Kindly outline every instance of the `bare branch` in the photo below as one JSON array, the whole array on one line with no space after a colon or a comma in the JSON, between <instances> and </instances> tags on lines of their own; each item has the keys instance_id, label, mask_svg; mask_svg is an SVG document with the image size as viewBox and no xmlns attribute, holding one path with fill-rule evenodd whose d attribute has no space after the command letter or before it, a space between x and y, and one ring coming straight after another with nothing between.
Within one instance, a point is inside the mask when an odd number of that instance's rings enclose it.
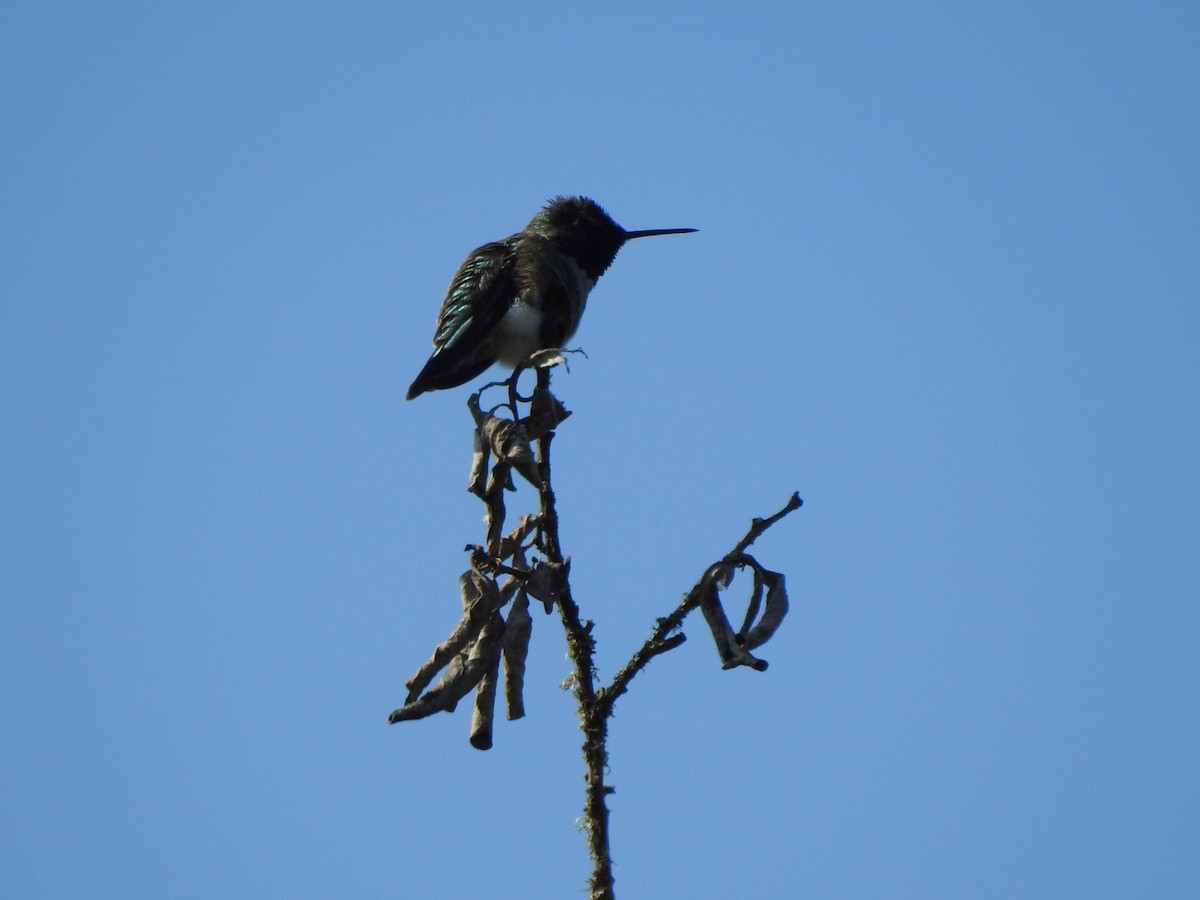
<instances>
[{"instance_id":1,"label":"bare branch","mask_svg":"<svg viewBox=\"0 0 1200 900\"><path fill-rule=\"evenodd\" d=\"M802 507L803 501L796 491L782 509L765 519L757 518L753 519L749 530L746 535L725 558L742 554L766 531L777 522L792 512Z\"/></svg>"},{"instance_id":2,"label":"bare branch","mask_svg":"<svg viewBox=\"0 0 1200 900\"><path fill-rule=\"evenodd\" d=\"M783 575L763 568L747 551L764 532L803 504L797 493L774 515L753 519L747 532L728 554L709 566L673 612L657 621L651 635L604 688L597 685L593 623L583 617L570 589L570 561L561 546L555 493L552 486L551 451L556 429L570 414L550 391L550 369L565 362L564 351L545 351L528 360L506 380L487 385L467 401L476 427L469 490L485 504L486 545L467 545L471 567L459 578L464 614L450 635L409 681L405 705L390 715L392 723L452 710L473 687L476 693L469 740L478 750L492 747L495 703L502 660L508 719L522 718L525 664L532 627L529 605L531 598L559 611L573 672L568 681L578 705L586 769L584 819L593 869L590 883L592 900L611 900L614 893L607 798L614 790L607 782L607 737L614 704L652 659L685 643L682 622L694 609L701 608L724 667L749 666L762 671L768 664L749 653L773 636L789 608ZM514 469L537 490L538 510L505 533L507 511L504 494L515 489L512 476ZM720 598L738 571L749 567L753 578L741 627L735 632ZM485 412L480 405L482 390L505 387L507 400ZM528 397L519 391L518 382L526 368L535 371L537 381ZM428 686L440 671L442 676L432 688Z\"/></svg>"},{"instance_id":3,"label":"bare branch","mask_svg":"<svg viewBox=\"0 0 1200 900\"><path fill-rule=\"evenodd\" d=\"M725 570L746 559L745 552L757 539L771 527L804 504L798 493L794 493L779 511L765 518L754 518L746 534L725 557L709 569L671 614L658 620L652 634L617 673L612 683L599 691L606 706L610 711L616 700L627 691L631 681L654 658L684 643L686 637L678 631L687 615L702 604L708 585L706 581L708 572L718 568ZM772 609L773 616L782 617L778 602ZM753 617L749 609L743 631L748 627ZM753 597L750 605L756 605ZM786 612L786 601L782 608Z\"/></svg>"}]
</instances>

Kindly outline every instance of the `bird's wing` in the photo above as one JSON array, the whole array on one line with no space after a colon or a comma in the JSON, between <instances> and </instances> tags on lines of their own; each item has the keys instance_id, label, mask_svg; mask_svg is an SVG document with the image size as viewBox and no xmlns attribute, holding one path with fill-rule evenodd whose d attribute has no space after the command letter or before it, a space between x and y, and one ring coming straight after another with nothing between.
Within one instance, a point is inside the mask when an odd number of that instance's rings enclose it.
<instances>
[{"instance_id":1,"label":"bird's wing","mask_svg":"<svg viewBox=\"0 0 1200 900\"><path fill-rule=\"evenodd\" d=\"M513 248L508 241L488 243L473 252L454 275L440 310L433 340L435 357L474 349L500 321L511 302L513 291Z\"/></svg>"},{"instance_id":2,"label":"bird's wing","mask_svg":"<svg viewBox=\"0 0 1200 900\"><path fill-rule=\"evenodd\" d=\"M513 237L504 241L487 244L473 251L454 275L440 310L433 340L434 352L410 387L407 396L409 400L425 391L454 387L474 378L495 362L482 346L493 329L498 325L511 303L515 292Z\"/></svg>"}]
</instances>

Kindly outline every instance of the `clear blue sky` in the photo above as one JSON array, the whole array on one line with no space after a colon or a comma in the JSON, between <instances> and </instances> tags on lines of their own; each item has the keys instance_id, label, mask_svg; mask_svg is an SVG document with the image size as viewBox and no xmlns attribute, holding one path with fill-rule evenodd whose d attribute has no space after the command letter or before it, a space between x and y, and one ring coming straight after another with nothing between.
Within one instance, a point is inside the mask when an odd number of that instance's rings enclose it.
<instances>
[{"instance_id":1,"label":"clear blue sky","mask_svg":"<svg viewBox=\"0 0 1200 900\"><path fill-rule=\"evenodd\" d=\"M0 17L0 218L0 416L0 896L19 897L582 897L588 867L578 817L582 768L558 620L536 616L525 720L499 723L490 753L468 747L468 712L388 728L408 676L455 620L463 544L482 539L479 505L465 492L471 437L464 390L401 399L427 354L437 306L453 271L470 248L516 230L555 193L594 195L627 228L695 226L701 233L630 244L597 287L575 343L588 352L556 386L574 415L555 444L564 541L607 677L748 523L799 490L807 504L760 543L762 563L788 573L794 610L765 655L769 672L723 672L698 620L685 647L657 661L619 705L612 738L613 844L620 897L1196 897L1200 879L1200 8L1194 3L946 3L98 4L8 3Z\"/></svg>"}]
</instances>

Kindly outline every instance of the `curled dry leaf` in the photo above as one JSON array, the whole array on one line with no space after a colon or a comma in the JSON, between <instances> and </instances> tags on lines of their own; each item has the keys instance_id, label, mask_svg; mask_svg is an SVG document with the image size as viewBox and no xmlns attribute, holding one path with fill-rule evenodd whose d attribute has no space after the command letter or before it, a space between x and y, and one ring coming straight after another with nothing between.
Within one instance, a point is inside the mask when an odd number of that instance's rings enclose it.
<instances>
[{"instance_id":1,"label":"curled dry leaf","mask_svg":"<svg viewBox=\"0 0 1200 900\"><path fill-rule=\"evenodd\" d=\"M774 631L782 617L781 611L768 632L756 645L747 645L742 635L733 631L719 597L720 591L729 585L736 569L750 564L756 572L763 571L751 557L743 556L733 562L722 561L710 566L695 589L699 594L699 605L712 634L723 668L729 669L739 666L747 666L758 671L766 670L769 663L755 657L747 651L753 646L761 645ZM751 597L751 606L756 605L757 589ZM787 611L785 598L783 611Z\"/></svg>"},{"instance_id":2,"label":"curled dry leaf","mask_svg":"<svg viewBox=\"0 0 1200 900\"><path fill-rule=\"evenodd\" d=\"M460 576L460 594L464 611L462 617L449 637L435 648L431 658L405 683L409 690L405 704L405 708L413 704L437 674L460 655L466 653L478 638L493 615L500 607L505 599L493 581L482 573L474 569L469 569Z\"/></svg>"},{"instance_id":3,"label":"curled dry leaf","mask_svg":"<svg viewBox=\"0 0 1200 900\"><path fill-rule=\"evenodd\" d=\"M478 427L474 431L472 461L468 484L468 491L477 497L484 498L488 471L488 448Z\"/></svg>"},{"instance_id":4,"label":"curled dry leaf","mask_svg":"<svg viewBox=\"0 0 1200 900\"><path fill-rule=\"evenodd\" d=\"M787 612L789 607L784 574L763 569L756 569L756 580L766 587L766 598L762 616L754 626L748 630L744 627L740 638L743 646L748 650L753 649L766 643L775 633Z\"/></svg>"},{"instance_id":5,"label":"curled dry leaf","mask_svg":"<svg viewBox=\"0 0 1200 900\"><path fill-rule=\"evenodd\" d=\"M499 663L503 648L507 624L497 611L485 626L468 659L468 669L475 663L479 672L469 740L472 746L481 750L491 749L496 691L498 680Z\"/></svg>"},{"instance_id":6,"label":"curled dry leaf","mask_svg":"<svg viewBox=\"0 0 1200 900\"><path fill-rule=\"evenodd\" d=\"M560 593L566 574L563 567L546 562L536 562L524 586L529 595L543 603L547 614L552 611L553 605Z\"/></svg>"},{"instance_id":7,"label":"curled dry leaf","mask_svg":"<svg viewBox=\"0 0 1200 900\"><path fill-rule=\"evenodd\" d=\"M535 389L530 404L529 414L523 421L527 434L531 440L535 440L554 429L572 414L548 389L539 386Z\"/></svg>"},{"instance_id":8,"label":"curled dry leaf","mask_svg":"<svg viewBox=\"0 0 1200 900\"><path fill-rule=\"evenodd\" d=\"M486 414L479 428L480 434L497 460L515 469L528 481L536 487L540 487L542 483L541 471L524 428L520 423Z\"/></svg>"},{"instance_id":9,"label":"curled dry leaf","mask_svg":"<svg viewBox=\"0 0 1200 900\"><path fill-rule=\"evenodd\" d=\"M505 688L507 712L508 719L512 720L524 717L523 688L527 657L532 628L532 617L530 617L528 595L523 589L518 591L506 618L506 628L503 649L503 659L505 670Z\"/></svg>"},{"instance_id":10,"label":"curled dry leaf","mask_svg":"<svg viewBox=\"0 0 1200 900\"><path fill-rule=\"evenodd\" d=\"M564 349L558 348L547 348L535 352L527 358L525 365L530 368L541 369L551 368L561 364L566 365L567 360Z\"/></svg>"}]
</instances>

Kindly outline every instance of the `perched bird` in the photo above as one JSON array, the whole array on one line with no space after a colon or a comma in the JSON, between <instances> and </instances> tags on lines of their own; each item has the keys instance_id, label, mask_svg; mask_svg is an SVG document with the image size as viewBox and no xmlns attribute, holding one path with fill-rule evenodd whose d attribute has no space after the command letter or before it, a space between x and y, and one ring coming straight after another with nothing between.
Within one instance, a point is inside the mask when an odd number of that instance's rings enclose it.
<instances>
[{"instance_id":1,"label":"perched bird","mask_svg":"<svg viewBox=\"0 0 1200 900\"><path fill-rule=\"evenodd\" d=\"M548 204L517 234L474 250L454 275L440 310L433 340L434 352L407 391L410 400L424 392L458 386L476 377L495 362L514 368L538 350L562 347L579 325L589 293L626 241L647 236L695 232L690 228L625 231L593 200L582 197L558 197Z\"/></svg>"}]
</instances>

